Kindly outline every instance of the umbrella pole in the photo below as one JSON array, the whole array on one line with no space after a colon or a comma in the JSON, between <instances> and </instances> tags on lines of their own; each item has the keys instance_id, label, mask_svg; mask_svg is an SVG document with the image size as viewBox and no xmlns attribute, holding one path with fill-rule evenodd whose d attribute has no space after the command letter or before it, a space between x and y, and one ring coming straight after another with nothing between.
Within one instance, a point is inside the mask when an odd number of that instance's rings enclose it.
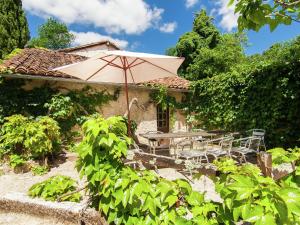
<instances>
[{"instance_id":1,"label":"umbrella pole","mask_svg":"<svg viewBox=\"0 0 300 225\"><path fill-rule=\"evenodd\" d=\"M124 69L125 79L125 91L126 95L127 107L128 114L127 115L128 118L127 129L128 136L130 137L132 136L131 131L131 127L130 112L129 103L128 88L127 73L127 69Z\"/></svg>"}]
</instances>

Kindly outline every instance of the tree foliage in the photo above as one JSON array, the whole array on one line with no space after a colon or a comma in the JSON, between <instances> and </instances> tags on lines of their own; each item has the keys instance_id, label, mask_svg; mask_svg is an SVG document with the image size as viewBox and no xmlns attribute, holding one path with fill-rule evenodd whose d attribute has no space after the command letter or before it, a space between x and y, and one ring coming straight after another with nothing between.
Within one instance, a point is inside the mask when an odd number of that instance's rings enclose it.
<instances>
[{"instance_id":1,"label":"tree foliage","mask_svg":"<svg viewBox=\"0 0 300 225\"><path fill-rule=\"evenodd\" d=\"M214 76L217 73L230 71L231 66L235 63L242 61L245 57L243 52L242 43L246 40L244 35L232 34L226 34L222 35L213 24L213 19L207 15L205 10L202 10L196 14L193 24L193 28L191 32L188 32L181 36L176 46L167 50L167 54L185 57L185 60L180 69L180 74L190 80L197 80L202 78Z\"/></svg>"},{"instance_id":2,"label":"tree foliage","mask_svg":"<svg viewBox=\"0 0 300 225\"><path fill-rule=\"evenodd\" d=\"M190 98L186 98L186 112L195 112L194 118L199 121L199 125L207 129L220 129L242 131L255 128L262 128L267 130L267 144L271 147L281 146L290 147L299 144L300 130L299 104L300 100L299 89L299 62L300 54L299 48L300 38L289 42L274 45L262 54L246 56L243 49L247 39L243 34L221 34L215 29L211 19L206 15L205 11L201 11L195 19L193 30L182 36L175 47L168 49L167 53L186 57L186 63L181 67L180 75L193 82L191 86L192 93ZM254 1L247 1L249 4Z\"/></svg>"},{"instance_id":3,"label":"tree foliage","mask_svg":"<svg viewBox=\"0 0 300 225\"><path fill-rule=\"evenodd\" d=\"M0 59L2 59L8 54L12 51L17 48L24 48L30 37L29 32L27 20L24 12L22 8L22 0L1 0L0 3Z\"/></svg>"},{"instance_id":4,"label":"tree foliage","mask_svg":"<svg viewBox=\"0 0 300 225\"><path fill-rule=\"evenodd\" d=\"M261 55L252 56L244 64L237 64L231 72L218 74L213 77L200 80L194 83L193 90L192 105L197 113L197 117L206 126L212 128L219 128L235 130L245 130L255 128L262 128L267 130L267 141L270 147L275 145L294 147L299 139L300 135L300 92L299 67L300 37L295 40L284 44L277 44Z\"/></svg>"},{"instance_id":5,"label":"tree foliage","mask_svg":"<svg viewBox=\"0 0 300 225\"><path fill-rule=\"evenodd\" d=\"M34 38L32 38L29 44L30 46L37 47L42 47L55 50L70 47L71 44L74 39L75 38L73 34L69 32L67 25L56 20L52 18L49 18L46 22L46 23L40 26L38 30L38 37Z\"/></svg>"},{"instance_id":6,"label":"tree foliage","mask_svg":"<svg viewBox=\"0 0 300 225\"><path fill-rule=\"evenodd\" d=\"M290 25L294 20L299 22L300 18L300 0L275 0L271 1L257 0L230 0L229 5L235 5L235 13L239 13L238 23L238 27L240 31L247 29L251 29L257 31L265 25L269 25L271 32L280 24Z\"/></svg>"}]
</instances>

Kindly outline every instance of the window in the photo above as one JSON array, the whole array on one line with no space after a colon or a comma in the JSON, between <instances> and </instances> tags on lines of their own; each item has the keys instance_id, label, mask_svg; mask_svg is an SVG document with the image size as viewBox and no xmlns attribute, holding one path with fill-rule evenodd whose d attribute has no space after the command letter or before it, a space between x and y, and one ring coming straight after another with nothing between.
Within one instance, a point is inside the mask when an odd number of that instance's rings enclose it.
<instances>
[{"instance_id":1,"label":"window","mask_svg":"<svg viewBox=\"0 0 300 225\"><path fill-rule=\"evenodd\" d=\"M158 131L161 131L165 133L169 132L169 108L163 109L160 104L159 106L158 104L157 109L157 127Z\"/></svg>"}]
</instances>

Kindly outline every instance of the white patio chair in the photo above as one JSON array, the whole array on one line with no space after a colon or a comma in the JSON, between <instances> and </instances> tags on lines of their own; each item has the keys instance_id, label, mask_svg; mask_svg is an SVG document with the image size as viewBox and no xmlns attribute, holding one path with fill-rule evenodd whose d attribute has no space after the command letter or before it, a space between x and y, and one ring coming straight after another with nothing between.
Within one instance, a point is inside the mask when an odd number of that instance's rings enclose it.
<instances>
[{"instance_id":1,"label":"white patio chair","mask_svg":"<svg viewBox=\"0 0 300 225\"><path fill-rule=\"evenodd\" d=\"M197 141L202 142L207 140L208 139L201 136L198 137L193 137L192 139ZM192 129L193 132L201 132L206 130L200 129Z\"/></svg>"},{"instance_id":2,"label":"white patio chair","mask_svg":"<svg viewBox=\"0 0 300 225\"><path fill-rule=\"evenodd\" d=\"M199 146L196 147L193 147L193 149L187 150L182 150L178 152L176 152L176 156L177 158L181 158L187 160L192 160L197 163L202 163L203 160L205 160L207 164L209 162L208 155L207 157L206 150L202 147L198 148ZM194 140L190 140L190 142L195 142ZM196 146L195 144L194 146Z\"/></svg>"},{"instance_id":3,"label":"white patio chair","mask_svg":"<svg viewBox=\"0 0 300 225\"><path fill-rule=\"evenodd\" d=\"M251 129L253 130L249 130L251 136L256 137L257 137L261 138L260 147L261 147L265 150L263 151L266 151L266 148L264 140L265 135L266 131L263 129Z\"/></svg>"},{"instance_id":4,"label":"white patio chair","mask_svg":"<svg viewBox=\"0 0 300 225\"><path fill-rule=\"evenodd\" d=\"M155 152L159 145L159 141L161 140L153 139L148 139L148 146L149 152L155 154ZM144 134L163 134L163 132L159 131L149 131Z\"/></svg>"},{"instance_id":5,"label":"white patio chair","mask_svg":"<svg viewBox=\"0 0 300 225\"><path fill-rule=\"evenodd\" d=\"M193 149L189 150L183 150L177 153L177 157L182 158L189 160L192 159L197 162L200 163L204 160L209 164L209 160L208 156L210 155L214 157L216 159L221 156L227 155L230 156L231 146L232 148L233 137L222 137L224 138L215 139L207 141L201 142L197 142L193 140L192 139L193 145Z\"/></svg>"},{"instance_id":6,"label":"white patio chair","mask_svg":"<svg viewBox=\"0 0 300 225\"><path fill-rule=\"evenodd\" d=\"M240 158L239 160L242 164L243 160L245 162L247 162L246 157L247 154L256 153L258 153L261 145L261 137L258 137L252 136L250 137L242 138L234 140L234 143L236 143L240 145L237 147L232 147L232 153L236 153Z\"/></svg>"},{"instance_id":7,"label":"white patio chair","mask_svg":"<svg viewBox=\"0 0 300 225\"><path fill-rule=\"evenodd\" d=\"M213 140L206 142L209 144L206 146L207 150L207 155L211 155L216 159L223 156L227 156L231 157L231 153L232 145L234 138L231 136L226 136L221 138ZM215 143L218 143L216 146ZM210 144L211 143L213 144Z\"/></svg>"}]
</instances>

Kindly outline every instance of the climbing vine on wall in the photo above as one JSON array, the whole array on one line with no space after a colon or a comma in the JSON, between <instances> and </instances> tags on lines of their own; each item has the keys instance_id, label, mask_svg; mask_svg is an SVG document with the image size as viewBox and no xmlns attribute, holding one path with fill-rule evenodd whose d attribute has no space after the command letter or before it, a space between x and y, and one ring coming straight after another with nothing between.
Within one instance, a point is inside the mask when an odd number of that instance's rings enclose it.
<instances>
[{"instance_id":1,"label":"climbing vine on wall","mask_svg":"<svg viewBox=\"0 0 300 225\"><path fill-rule=\"evenodd\" d=\"M159 105L164 109L165 109L169 108L170 114L170 127L174 127L176 120L176 110L180 110L186 114L188 114L189 113L186 106L187 102L187 94L183 96L180 102L178 102L174 96L171 96L166 87L161 85L157 85L153 86L153 89L149 96L152 101L153 102L158 105Z\"/></svg>"},{"instance_id":2,"label":"climbing vine on wall","mask_svg":"<svg viewBox=\"0 0 300 225\"><path fill-rule=\"evenodd\" d=\"M70 132L72 127L77 124L82 124L85 120L85 116L95 113L104 105L111 101L117 100L120 90L118 89L112 94L111 94L105 90L101 91L97 91L92 88L87 86L80 90L69 90L65 93L61 93L58 89L51 87L50 83L45 83L43 86L34 88L31 90L26 90L22 88L26 83L26 81L22 79L10 79L0 78L0 124L4 122L5 117L15 114L22 114L28 116L41 116L46 115L58 121L62 132L66 136L70 136Z\"/></svg>"}]
</instances>

